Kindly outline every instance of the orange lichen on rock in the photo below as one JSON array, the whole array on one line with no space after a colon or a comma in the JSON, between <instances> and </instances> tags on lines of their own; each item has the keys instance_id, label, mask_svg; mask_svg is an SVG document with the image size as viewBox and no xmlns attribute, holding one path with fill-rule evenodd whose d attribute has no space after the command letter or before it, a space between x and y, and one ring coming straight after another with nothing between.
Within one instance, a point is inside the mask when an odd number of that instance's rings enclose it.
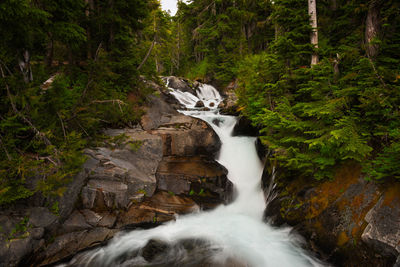
<instances>
[{"instance_id":1,"label":"orange lichen on rock","mask_svg":"<svg viewBox=\"0 0 400 267\"><path fill-rule=\"evenodd\" d=\"M395 183L387 187L387 189L384 195L384 199L383 204L384 206L388 206L393 207L393 204L392 204L394 201L399 202L400 200L400 183Z\"/></svg>"},{"instance_id":2,"label":"orange lichen on rock","mask_svg":"<svg viewBox=\"0 0 400 267\"><path fill-rule=\"evenodd\" d=\"M348 189L350 185L357 183L361 172L361 168L359 164L344 165L339 168L336 173L333 181L327 181L322 183L316 187L316 195L310 199L310 207L309 212L306 216L307 220L313 218L319 215L332 203L337 199L344 194L344 192ZM347 203L343 203L344 206Z\"/></svg>"},{"instance_id":3,"label":"orange lichen on rock","mask_svg":"<svg viewBox=\"0 0 400 267\"><path fill-rule=\"evenodd\" d=\"M340 232L339 236L338 234L337 244L339 247L344 245L351 239L347 236L346 232L342 231L343 232Z\"/></svg>"}]
</instances>

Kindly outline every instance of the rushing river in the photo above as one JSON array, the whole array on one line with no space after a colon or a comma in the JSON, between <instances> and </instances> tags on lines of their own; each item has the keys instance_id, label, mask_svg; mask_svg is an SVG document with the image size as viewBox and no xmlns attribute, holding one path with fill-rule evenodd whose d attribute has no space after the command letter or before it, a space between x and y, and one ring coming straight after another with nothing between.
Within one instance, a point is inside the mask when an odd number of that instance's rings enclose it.
<instances>
[{"instance_id":1,"label":"rushing river","mask_svg":"<svg viewBox=\"0 0 400 267\"><path fill-rule=\"evenodd\" d=\"M263 165L257 154L255 137L232 136L232 132L236 122L236 117L218 114L217 106L223 100L216 89L208 85L201 85L197 92L197 96L170 88L171 92L188 110L180 112L206 121L214 130L221 140L222 145L217 161L228 169L228 179L234 183L236 196L230 205L222 205L211 211L203 211L179 217L174 221L149 230L137 230L116 236L104 247L79 255L68 264L63 266L229 266L280 267L323 266L320 262L314 259L301 249L298 242L299 238L291 232L290 228L275 228L262 221L262 217L265 207L265 199L260 185L263 169ZM153 257L151 261L146 261L140 251L151 240L157 240L156 244L168 245L168 249L164 249L161 255ZM201 111L195 108L196 104L200 99L211 111Z\"/></svg>"}]
</instances>

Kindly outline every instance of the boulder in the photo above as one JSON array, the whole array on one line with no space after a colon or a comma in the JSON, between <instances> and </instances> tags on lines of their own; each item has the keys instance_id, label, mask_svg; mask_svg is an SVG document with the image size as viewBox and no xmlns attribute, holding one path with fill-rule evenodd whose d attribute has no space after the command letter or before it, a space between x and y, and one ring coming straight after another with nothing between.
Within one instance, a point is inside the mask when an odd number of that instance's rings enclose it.
<instances>
[{"instance_id":1,"label":"boulder","mask_svg":"<svg viewBox=\"0 0 400 267\"><path fill-rule=\"evenodd\" d=\"M81 251L86 249L91 248L103 243L113 237L117 230L113 230L101 227L90 230L86 230L75 232L65 234L57 237L52 243L47 246L41 254L36 255L35 264L37 266L41 266L50 265L72 256Z\"/></svg>"},{"instance_id":2,"label":"boulder","mask_svg":"<svg viewBox=\"0 0 400 267\"><path fill-rule=\"evenodd\" d=\"M121 136L121 143L112 148L106 147L101 147L94 149L87 149L86 153L98 162L89 172L89 179L86 185L82 190L82 203L84 208L99 211L111 210L116 207L124 209L127 208L130 202L140 200L145 195L150 196L154 193L156 186L156 180L155 175L158 164L161 160L162 156L162 141L161 137L149 134L139 129L125 129L121 130L107 130L106 134L113 137Z\"/></svg>"},{"instance_id":3,"label":"boulder","mask_svg":"<svg viewBox=\"0 0 400 267\"><path fill-rule=\"evenodd\" d=\"M339 167L333 180L318 181L309 177L298 177L294 179L280 175L286 171L278 170L276 187L272 195L276 194L275 198L270 199L265 214L267 220L275 225L290 224L309 241L309 248L315 251L324 260L338 266L392 266L398 254L395 243L399 241L399 220L400 216L396 208L384 209L380 201L382 192L375 183L366 181L361 174L361 166L349 163ZM267 190L268 181L263 181L264 188Z\"/></svg>"},{"instance_id":4,"label":"boulder","mask_svg":"<svg viewBox=\"0 0 400 267\"><path fill-rule=\"evenodd\" d=\"M165 123L169 122L170 118L180 114L172 106L166 98L167 97L163 97L149 96L148 99L148 107L145 108L145 115L142 116L141 121L141 125L145 131L156 129L161 125ZM178 103L176 99L174 101Z\"/></svg>"},{"instance_id":5,"label":"boulder","mask_svg":"<svg viewBox=\"0 0 400 267\"><path fill-rule=\"evenodd\" d=\"M238 108L238 98L233 88L226 88L224 91L223 95L224 99L220 104L219 107L221 109L220 113L222 114L233 115L239 115Z\"/></svg>"},{"instance_id":6,"label":"boulder","mask_svg":"<svg viewBox=\"0 0 400 267\"><path fill-rule=\"evenodd\" d=\"M205 155L213 157L219 150L221 145L220 139L207 123L197 119L181 115L172 117L169 123L164 124L161 128L151 131L152 134L161 136L163 143L163 156L186 156Z\"/></svg>"},{"instance_id":7,"label":"boulder","mask_svg":"<svg viewBox=\"0 0 400 267\"><path fill-rule=\"evenodd\" d=\"M184 194L193 197L200 201L202 199L215 199L220 201L218 202L225 202L231 199L233 187L233 184L226 178L227 170L214 160L207 157L198 156L194 157L180 157L172 156L170 157L164 157L160 163L156 174L158 182L157 186L159 190L164 190L178 194Z\"/></svg>"},{"instance_id":8,"label":"boulder","mask_svg":"<svg viewBox=\"0 0 400 267\"><path fill-rule=\"evenodd\" d=\"M393 185L386 191L373 208L369 211L365 217L365 220L368 224L361 237L364 242L386 255L394 255L397 257L400 253L400 185Z\"/></svg>"},{"instance_id":9,"label":"boulder","mask_svg":"<svg viewBox=\"0 0 400 267\"><path fill-rule=\"evenodd\" d=\"M195 106L197 108L203 108L204 107L204 103L203 102L199 100L199 102L198 100Z\"/></svg>"},{"instance_id":10,"label":"boulder","mask_svg":"<svg viewBox=\"0 0 400 267\"><path fill-rule=\"evenodd\" d=\"M74 211L67 220L63 223L61 231L61 233L67 233L79 231L89 229L93 227L87 223L84 216L78 211Z\"/></svg>"},{"instance_id":11,"label":"boulder","mask_svg":"<svg viewBox=\"0 0 400 267\"><path fill-rule=\"evenodd\" d=\"M188 197L175 195L171 192L160 191L143 202L142 203L134 204L125 212L120 215L117 223L117 227L136 227L140 226L144 223L156 225L162 222L174 220L176 214L187 214L199 209L198 205Z\"/></svg>"}]
</instances>

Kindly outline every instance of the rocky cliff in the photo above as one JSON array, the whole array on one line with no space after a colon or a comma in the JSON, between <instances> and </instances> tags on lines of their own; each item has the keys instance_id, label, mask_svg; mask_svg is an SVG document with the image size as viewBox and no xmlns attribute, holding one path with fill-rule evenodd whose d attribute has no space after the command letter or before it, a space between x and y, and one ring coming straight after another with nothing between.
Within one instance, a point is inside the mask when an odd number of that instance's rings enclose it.
<instances>
[{"instance_id":1,"label":"rocky cliff","mask_svg":"<svg viewBox=\"0 0 400 267\"><path fill-rule=\"evenodd\" d=\"M397 183L381 185L365 180L361 173L361 167L354 162L338 167L334 179L330 181L317 181L310 177L291 177L280 175L284 170L277 171L276 186L273 192L269 194L270 202L265 212L266 219L276 225L288 224L292 226L306 238L310 249L314 250L319 257L337 266L399 266L400 240L400 185ZM263 179L266 193L270 180L270 175L264 174Z\"/></svg>"},{"instance_id":2,"label":"rocky cliff","mask_svg":"<svg viewBox=\"0 0 400 267\"><path fill-rule=\"evenodd\" d=\"M109 129L104 132L109 138L100 146L85 149L87 160L79 174L72 180L63 196L59 199L57 211L50 211L49 206L35 204L22 206L14 210L5 210L0 212L0 224L2 232L0 236L0 266L34 265L39 266L52 264L68 258L80 251L99 245L111 238L119 231L126 229L153 227L166 221L174 220L175 215L188 213L200 209L207 209L231 200L233 184L226 178L227 170L213 159L220 146L220 140L210 127L205 122L179 114L175 109L178 105L168 94L163 87L149 81L147 85L154 88L156 93L148 98L146 113L143 117L140 125L129 129ZM181 82L182 86L188 87L188 83Z\"/></svg>"}]
</instances>

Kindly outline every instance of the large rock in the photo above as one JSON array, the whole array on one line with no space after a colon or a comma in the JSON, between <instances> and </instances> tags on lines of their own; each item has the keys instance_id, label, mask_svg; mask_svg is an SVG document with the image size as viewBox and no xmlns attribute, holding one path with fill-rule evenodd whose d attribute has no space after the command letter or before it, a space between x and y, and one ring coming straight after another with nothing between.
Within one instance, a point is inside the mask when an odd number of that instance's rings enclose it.
<instances>
[{"instance_id":1,"label":"large rock","mask_svg":"<svg viewBox=\"0 0 400 267\"><path fill-rule=\"evenodd\" d=\"M399 241L399 210L394 206L390 209L383 209L379 201L382 192L374 183L365 181L361 174L361 167L352 163L339 167L334 179L330 181L318 181L312 178L300 177L294 179L279 177L277 184L278 197L270 199L266 213L267 220L277 225L289 224L307 238L310 248L314 250L325 260L338 266L392 266L396 258L396 240ZM265 180L264 186L269 183Z\"/></svg>"},{"instance_id":2,"label":"large rock","mask_svg":"<svg viewBox=\"0 0 400 267\"><path fill-rule=\"evenodd\" d=\"M160 95L159 97L155 96L148 96L148 107L145 108L145 115L142 116L141 121L141 125L145 131L156 129L161 125L170 121L170 118L180 114L173 107L170 102L174 101L174 102L178 103L176 99L174 100L170 98L173 96L168 96Z\"/></svg>"},{"instance_id":3,"label":"large rock","mask_svg":"<svg viewBox=\"0 0 400 267\"><path fill-rule=\"evenodd\" d=\"M99 162L99 160L89 157L85 163L83 164L82 169L67 186L66 192L62 196L58 201L59 212L59 216L61 221L65 220L72 212L77 202L82 188L85 184L89 173Z\"/></svg>"},{"instance_id":4,"label":"large rock","mask_svg":"<svg viewBox=\"0 0 400 267\"><path fill-rule=\"evenodd\" d=\"M361 237L364 242L375 248L379 251L382 251L384 255L400 255L400 185L391 185L373 208L369 211L365 217L365 220L368 224Z\"/></svg>"},{"instance_id":5,"label":"large rock","mask_svg":"<svg viewBox=\"0 0 400 267\"><path fill-rule=\"evenodd\" d=\"M82 190L82 201L84 208L100 211L115 208L127 208L131 201L135 201L144 194L150 196L154 193L156 186L156 180L155 175L158 164L161 160L162 156L162 141L161 137L149 134L139 129L125 129L123 130L109 130L105 133L116 138L121 135L121 143L112 148L106 147L102 147L91 150L86 150L86 153L99 162L89 171L89 180L86 185Z\"/></svg>"},{"instance_id":6,"label":"large rock","mask_svg":"<svg viewBox=\"0 0 400 267\"><path fill-rule=\"evenodd\" d=\"M44 227L37 227L33 225L27 220L29 212L28 210L18 214L12 214L14 213L0 215L0 224L1 228L0 235L0 266L22 266L27 260L31 254L39 250L44 244L43 236L44 236ZM35 225L49 226L53 220L48 220L48 218L40 220L36 218Z\"/></svg>"},{"instance_id":7,"label":"large rock","mask_svg":"<svg viewBox=\"0 0 400 267\"><path fill-rule=\"evenodd\" d=\"M193 197L197 197L196 200L207 199L216 199L222 202L230 200L232 195L233 185L227 178L227 170L214 160L206 157L197 156L195 157L164 157L157 171L158 189L169 191L175 194L182 194L189 195Z\"/></svg>"},{"instance_id":8,"label":"large rock","mask_svg":"<svg viewBox=\"0 0 400 267\"><path fill-rule=\"evenodd\" d=\"M140 226L144 223L155 225L165 221L174 220L176 214L185 214L190 213L199 209L198 205L188 197L175 195L171 192L159 191L150 198L141 203L135 204L130 207L128 211L120 215L117 223L118 227L131 227Z\"/></svg>"},{"instance_id":9,"label":"large rock","mask_svg":"<svg viewBox=\"0 0 400 267\"><path fill-rule=\"evenodd\" d=\"M162 137L163 143L163 156L191 156L200 155L213 156L219 151L221 144L220 139L208 124L198 119L188 117L186 116L181 115L172 117L170 121L162 125L159 129L151 131L151 133Z\"/></svg>"},{"instance_id":10,"label":"large rock","mask_svg":"<svg viewBox=\"0 0 400 267\"><path fill-rule=\"evenodd\" d=\"M74 255L80 251L89 248L94 247L98 245L103 243L113 237L117 230L112 230L105 228L99 227L91 230L87 230L69 233L64 235L58 236L52 243L48 245L42 253L37 255L35 261L36 262L35 266L43 266L53 264Z\"/></svg>"}]
</instances>

